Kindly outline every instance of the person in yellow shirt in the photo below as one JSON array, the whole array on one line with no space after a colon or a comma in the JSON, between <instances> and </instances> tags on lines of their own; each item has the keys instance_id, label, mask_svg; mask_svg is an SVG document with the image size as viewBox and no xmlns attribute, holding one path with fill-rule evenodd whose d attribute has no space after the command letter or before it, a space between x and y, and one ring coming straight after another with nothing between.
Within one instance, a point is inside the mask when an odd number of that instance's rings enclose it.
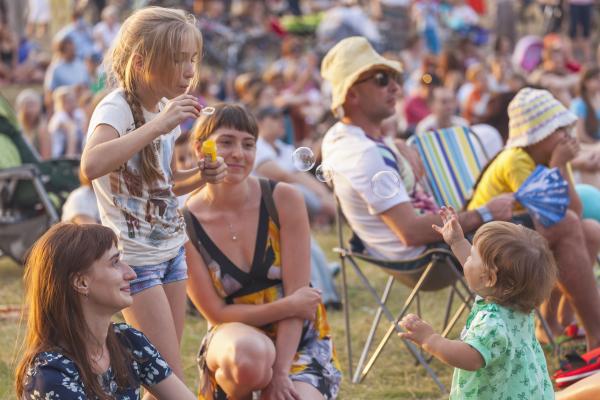
<instances>
[{"instance_id":1,"label":"person in yellow shirt","mask_svg":"<svg viewBox=\"0 0 600 400\"><path fill-rule=\"evenodd\" d=\"M559 269L559 287L564 295L565 301L560 302L560 292L556 291L541 309L542 313L556 335L562 333L563 325L571 323L568 312L559 309L568 310L568 303L573 307L578 319L585 329L588 349L600 347L600 298L593 273L593 262L600 249L600 224L594 220L582 219L582 204L575 190L569 163L577 154L580 146L571 133L573 125L578 119L546 90L523 88L509 104L509 136L505 149L492 160L484 170L475 186L473 195L467 206L469 210L477 208L499 194L516 192L538 164L558 168L569 184L570 204L565 216L559 223L547 228L527 216L522 206L515 202L515 219L533 227L547 239L556 259ZM538 339L545 341L542 330L538 330ZM563 318L557 318L557 311Z\"/></svg>"}]
</instances>

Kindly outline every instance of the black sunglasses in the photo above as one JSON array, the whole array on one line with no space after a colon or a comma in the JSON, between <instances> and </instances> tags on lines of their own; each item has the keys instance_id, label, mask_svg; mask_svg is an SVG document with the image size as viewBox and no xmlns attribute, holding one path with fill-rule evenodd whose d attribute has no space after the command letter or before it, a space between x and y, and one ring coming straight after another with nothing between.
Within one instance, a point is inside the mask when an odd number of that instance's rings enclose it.
<instances>
[{"instance_id":1,"label":"black sunglasses","mask_svg":"<svg viewBox=\"0 0 600 400\"><path fill-rule=\"evenodd\" d=\"M359 84L367 81L373 79L377 86L382 87L387 87L391 80L395 81L397 85L402 85L400 74L395 72L381 71L377 71L376 73L368 77L362 79L355 82L355 84Z\"/></svg>"}]
</instances>

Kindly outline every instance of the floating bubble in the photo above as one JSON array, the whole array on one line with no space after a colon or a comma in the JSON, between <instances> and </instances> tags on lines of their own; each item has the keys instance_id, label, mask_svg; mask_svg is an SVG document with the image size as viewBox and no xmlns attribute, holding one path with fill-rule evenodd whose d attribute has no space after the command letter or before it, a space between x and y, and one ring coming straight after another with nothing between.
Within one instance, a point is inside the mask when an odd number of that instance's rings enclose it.
<instances>
[{"instance_id":1,"label":"floating bubble","mask_svg":"<svg viewBox=\"0 0 600 400\"><path fill-rule=\"evenodd\" d=\"M325 164L321 164L316 168L315 173L315 177L320 181L326 183L330 182L333 178L333 169Z\"/></svg>"},{"instance_id":2,"label":"floating bubble","mask_svg":"<svg viewBox=\"0 0 600 400\"><path fill-rule=\"evenodd\" d=\"M371 186L374 193L379 197L384 199L388 199L393 197L399 193L400 189L401 180L398 174L392 171L387 170L385 171L380 171L374 175L371 181Z\"/></svg>"},{"instance_id":3,"label":"floating bubble","mask_svg":"<svg viewBox=\"0 0 600 400\"><path fill-rule=\"evenodd\" d=\"M201 111L201 114L206 115L206 116L214 114L215 110L215 108L213 107L203 107Z\"/></svg>"},{"instance_id":4,"label":"floating bubble","mask_svg":"<svg viewBox=\"0 0 600 400\"><path fill-rule=\"evenodd\" d=\"M310 148L306 147L300 147L293 152L293 161L295 168L303 172L308 171L313 168L315 162L315 158L314 154Z\"/></svg>"}]
</instances>

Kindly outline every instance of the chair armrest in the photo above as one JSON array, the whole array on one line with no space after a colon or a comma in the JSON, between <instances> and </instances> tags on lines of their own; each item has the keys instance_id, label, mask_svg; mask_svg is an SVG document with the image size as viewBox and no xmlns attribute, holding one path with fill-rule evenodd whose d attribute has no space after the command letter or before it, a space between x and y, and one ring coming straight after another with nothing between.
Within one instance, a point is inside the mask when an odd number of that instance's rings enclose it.
<instances>
[{"instance_id":1,"label":"chair armrest","mask_svg":"<svg viewBox=\"0 0 600 400\"><path fill-rule=\"evenodd\" d=\"M0 180L16 179L25 180L32 180L40 176L40 172L37 166L33 164L24 164L20 166L2 169L0 171Z\"/></svg>"}]
</instances>

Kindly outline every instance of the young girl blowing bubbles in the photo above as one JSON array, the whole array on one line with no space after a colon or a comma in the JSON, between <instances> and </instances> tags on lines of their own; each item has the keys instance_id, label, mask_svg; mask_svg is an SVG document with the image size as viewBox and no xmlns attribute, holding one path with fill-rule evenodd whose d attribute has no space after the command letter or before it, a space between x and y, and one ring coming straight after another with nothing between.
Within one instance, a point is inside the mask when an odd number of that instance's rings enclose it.
<instances>
[{"instance_id":1,"label":"young girl blowing bubbles","mask_svg":"<svg viewBox=\"0 0 600 400\"><path fill-rule=\"evenodd\" d=\"M407 331L399 335L411 340L442 361L455 367L450 399L548 399L554 397L544 355L535 333L533 309L548 297L556 281L557 271L552 255L544 238L535 231L513 223L496 221L488 223L479 228L474 237L473 246L465 239L454 209L450 207L440 210L444 227L432 226L442 236L464 268L464 274L468 285L477 296L460 340L449 340L434 332L430 325L412 313L403 318L399 325Z\"/></svg>"},{"instance_id":2,"label":"young girl blowing bubbles","mask_svg":"<svg viewBox=\"0 0 600 400\"><path fill-rule=\"evenodd\" d=\"M117 234L123 253L123 260L133 268L137 276L131 283L132 305L123 311L126 321L146 334L179 377L183 377L179 348L184 323L187 270L183 246L186 238L183 216L178 212L177 196L191 191L208 182L215 183L221 182L227 171L222 159L212 162L200 161L196 169L177 171L173 158L174 144L180 133L179 125L183 120L200 116L200 107L194 97L187 94L187 88L195 85L199 76L199 57L202 47L202 38L194 23L193 17L180 10L152 7L138 11L128 18L122 26L114 47L107 60L107 74L118 87L101 101L93 113L88 130L88 138L82 158L83 173L92 181L98 201L102 223L111 228Z\"/></svg>"}]
</instances>

